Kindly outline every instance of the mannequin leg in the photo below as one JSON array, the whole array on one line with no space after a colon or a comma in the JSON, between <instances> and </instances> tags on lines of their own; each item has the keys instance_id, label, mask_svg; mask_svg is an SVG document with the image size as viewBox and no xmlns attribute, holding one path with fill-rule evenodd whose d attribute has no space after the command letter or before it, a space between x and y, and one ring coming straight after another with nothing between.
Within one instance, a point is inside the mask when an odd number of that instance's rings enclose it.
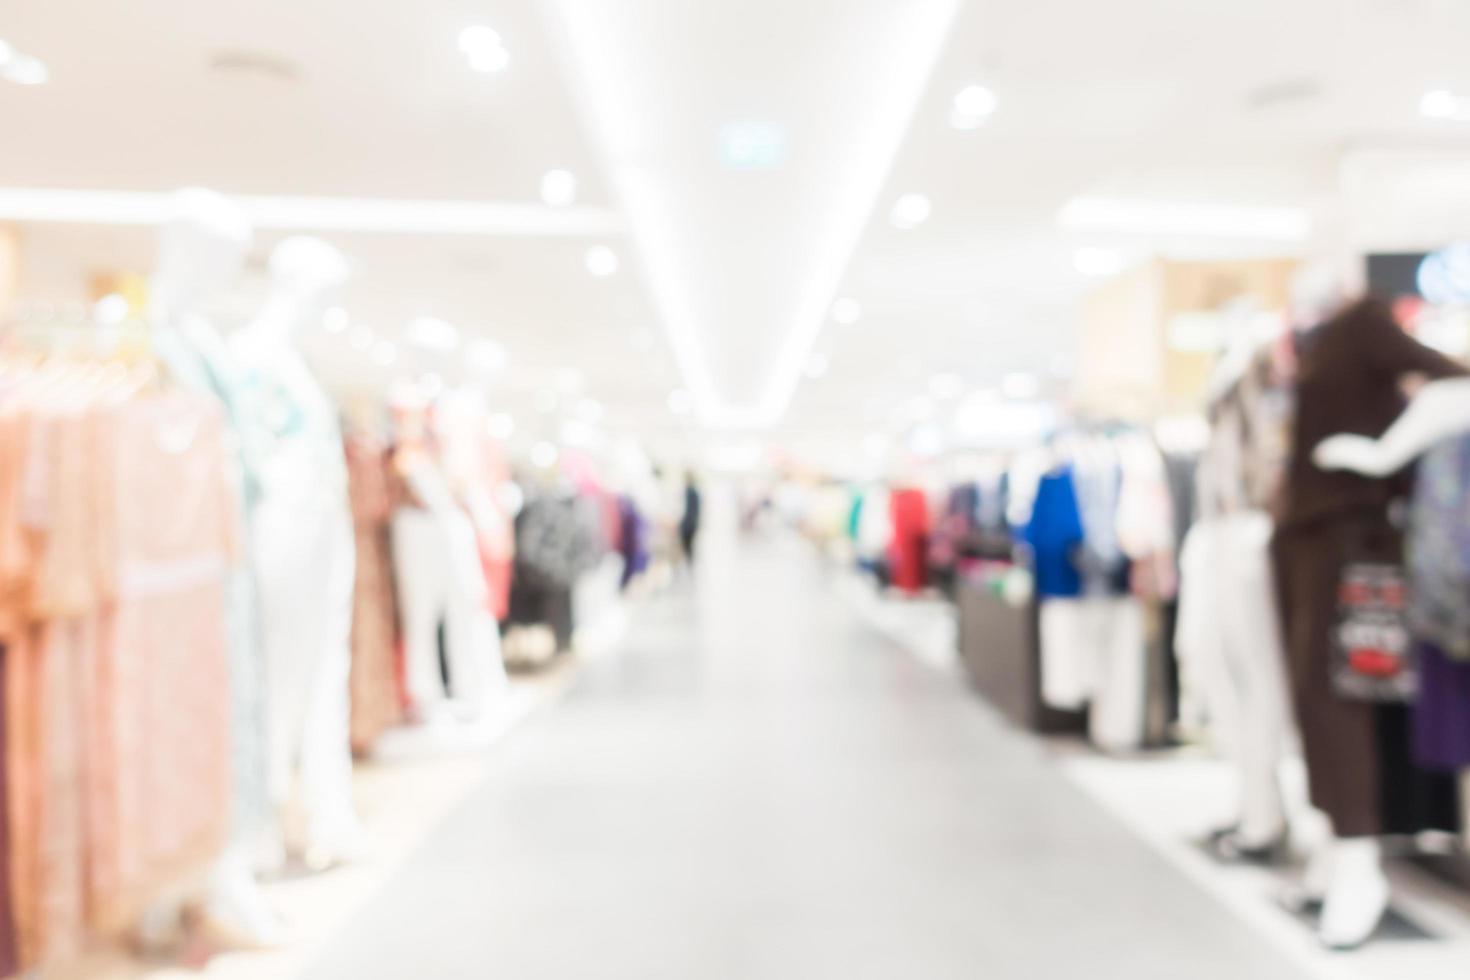
<instances>
[{"instance_id":1,"label":"mannequin leg","mask_svg":"<svg viewBox=\"0 0 1470 980\"><path fill-rule=\"evenodd\" d=\"M444 688L439 668L438 629L441 616L445 615L448 580L447 559L443 535L436 517L426 510L404 509L394 515L392 523L393 556L404 640L408 692L414 708L421 718L433 712L444 699Z\"/></svg>"},{"instance_id":2,"label":"mannequin leg","mask_svg":"<svg viewBox=\"0 0 1470 980\"><path fill-rule=\"evenodd\" d=\"M1335 949L1354 949L1367 941L1376 930L1388 908L1390 896L1390 887L1382 866L1382 853L1380 843L1374 838L1350 838L1336 840L1332 845L1331 870L1318 934L1324 944Z\"/></svg>"},{"instance_id":3,"label":"mannequin leg","mask_svg":"<svg viewBox=\"0 0 1470 980\"><path fill-rule=\"evenodd\" d=\"M315 632L322 639L301 728L301 742L298 750L303 809L306 819L307 863L319 867L358 856L362 848L362 829L357 819L352 792L352 764L349 734L349 693L351 602L356 551L350 521L345 512L322 521L328 532L323 538L319 562L322 606L318 611L320 626Z\"/></svg>"},{"instance_id":4,"label":"mannequin leg","mask_svg":"<svg viewBox=\"0 0 1470 980\"><path fill-rule=\"evenodd\" d=\"M1290 718L1268 551L1270 524L1264 516L1249 515L1238 520L1231 532L1230 553L1231 589L1238 598L1231 611L1232 661L1240 692L1242 716L1240 766L1242 808L1238 842L1247 849L1269 847L1282 839L1286 829L1285 807L1279 776Z\"/></svg>"},{"instance_id":5,"label":"mannequin leg","mask_svg":"<svg viewBox=\"0 0 1470 980\"><path fill-rule=\"evenodd\" d=\"M263 848L262 863L269 869L278 870L286 859L285 820L295 792L303 720L322 642L320 631L322 584L314 557L321 529L309 517L291 513L289 507L264 504L257 511L253 536L259 598L261 641L266 677L268 764L270 798L276 813Z\"/></svg>"},{"instance_id":6,"label":"mannequin leg","mask_svg":"<svg viewBox=\"0 0 1470 980\"><path fill-rule=\"evenodd\" d=\"M493 620L488 611L488 592L474 537L474 529L466 517L456 511L439 515L439 526L448 560L446 588L446 643L452 696L468 716L477 717L485 712L490 692L490 655L498 652L498 631L493 629Z\"/></svg>"},{"instance_id":7,"label":"mannequin leg","mask_svg":"<svg viewBox=\"0 0 1470 980\"><path fill-rule=\"evenodd\" d=\"M231 842L210 876L204 905L206 926L217 941L232 946L255 948L279 944L284 929L252 873L252 853L270 824L264 680L261 668L256 593L249 569L238 570L230 577L228 607L231 650L232 727L235 811Z\"/></svg>"}]
</instances>

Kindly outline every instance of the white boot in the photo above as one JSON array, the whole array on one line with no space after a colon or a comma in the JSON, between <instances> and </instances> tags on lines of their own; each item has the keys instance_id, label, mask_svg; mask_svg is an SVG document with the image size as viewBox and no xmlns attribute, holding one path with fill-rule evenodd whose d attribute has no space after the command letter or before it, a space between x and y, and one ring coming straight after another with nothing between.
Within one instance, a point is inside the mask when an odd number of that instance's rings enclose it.
<instances>
[{"instance_id":1,"label":"white boot","mask_svg":"<svg viewBox=\"0 0 1470 980\"><path fill-rule=\"evenodd\" d=\"M251 872L251 862L245 848L235 845L230 847L217 863L209 884L209 893L203 908L203 927L213 942L219 945L234 949L265 949L281 945L285 938L285 930Z\"/></svg>"},{"instance_id":2,"label":"white boot","mask_svg":"<svg viewBox=\"0 0 1470 980\"><path fill-rule=\"evenodd\" d=\"M1373 839L1338 840L1333 849L1331 874L1319 928L1319 938L1331 949L1347 950L1359 947L1373 935L1388 909L1390 898L1390 887L1382 866L1382 854L1379 842Z\"/></svg>"}]
</instances>

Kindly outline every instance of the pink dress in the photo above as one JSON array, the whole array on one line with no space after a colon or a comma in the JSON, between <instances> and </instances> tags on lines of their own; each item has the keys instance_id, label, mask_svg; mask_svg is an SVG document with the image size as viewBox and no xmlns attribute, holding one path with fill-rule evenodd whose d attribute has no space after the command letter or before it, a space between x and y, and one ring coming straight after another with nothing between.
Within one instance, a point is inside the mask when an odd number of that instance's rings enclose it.
<instances>
[{"instance_id":1,"label":"pink dress","mask_svg":"<svg viewBox=\"0 0 1470 980\"><path fill-rule=\"evenodd\" d=\"M231 745L225 585L235 545L223 419L215 403L201 395L173 392L136 397L116 410L100 438L103 541L111 541L114 602L94 658L89 809L90 819L89 905L95 926L107 932L126 926L161 889L188 879L216 856L227 838L231 809Z\"/></svg>"}]
</instances>

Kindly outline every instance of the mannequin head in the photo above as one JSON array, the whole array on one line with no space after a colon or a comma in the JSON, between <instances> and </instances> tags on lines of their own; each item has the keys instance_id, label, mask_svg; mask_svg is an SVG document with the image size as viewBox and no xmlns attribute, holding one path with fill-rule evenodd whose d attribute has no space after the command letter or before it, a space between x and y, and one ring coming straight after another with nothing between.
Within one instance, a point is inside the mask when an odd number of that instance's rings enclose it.
<instances>
[{"instance_id":1,"label":"mannequin head","mask_svg":"<svg viewBox=\"0 0 1470 980\"><path fill-rule=\"evenodd\" d=\"M294 236L281 241L270 254L269 269L273 298L288 305L293 320L292 327L321 317L334 302L350 277L350 265L340 251L322 240L307 236Z\"/></svg>"},{"instance_id":2,"label":"mannequin head","mask_svg":"<svg viewBox=\"0 0 1470 980\"><path fill-rule=\"evenodd\" d=\"M172 214L161 230L157 262L149 290L150 314L159 319L189 314L214 293L232 281L241 271L252 240L252 231L243 211L222 195L202 188L186 188L175 193L172 204Z\"/></svg>"}]
</instances>

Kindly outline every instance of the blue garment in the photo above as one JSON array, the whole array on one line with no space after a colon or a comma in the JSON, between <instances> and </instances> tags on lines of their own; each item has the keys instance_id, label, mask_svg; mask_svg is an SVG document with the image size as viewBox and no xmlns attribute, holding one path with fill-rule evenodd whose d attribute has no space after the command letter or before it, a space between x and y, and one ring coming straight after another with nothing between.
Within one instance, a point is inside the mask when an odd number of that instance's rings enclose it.
<instances>
[{"instance_id":1,"label":"blue garment","mask_svg":"<svg viewBox=\"0 0 1470 980\"><path fill-rule=\"evenodd\" d=\"M1082 595L1082 579L1073 560L1074 553L1084 540L1084 534L1071 467L1064 467L1044 476L1038 486L1031 518L1022 534L1022 539L1032 550L1036 581L1036 593L1043 598L1076 597Z\"/></svg>"}]
</instances>

